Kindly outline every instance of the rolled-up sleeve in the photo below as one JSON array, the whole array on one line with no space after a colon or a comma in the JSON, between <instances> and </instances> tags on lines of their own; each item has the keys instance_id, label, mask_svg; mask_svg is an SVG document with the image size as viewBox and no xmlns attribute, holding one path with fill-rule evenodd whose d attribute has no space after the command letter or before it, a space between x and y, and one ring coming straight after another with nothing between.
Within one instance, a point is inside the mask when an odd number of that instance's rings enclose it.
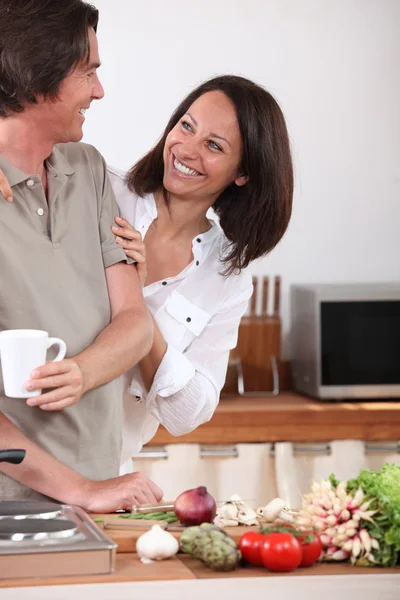
<instances>
[{"instance_id":1,"label":"rolled-up sleeve","mask_svg":"<svg viewBox=\"0 0 400 600\"><path fill-rule=\"evenodd\" d=\"M246 273L244 288L233 297L226 299L198 337L194 339L186 351L181 352L169 344L157 371L151 387L145 399L148 410L172 435L179 436L190 432L203 423L211 419L219 400L219 396L225 380L230 350L236 346L240 320L245 311L252 292L251 276Z\"/></svg>"}]
</instances>

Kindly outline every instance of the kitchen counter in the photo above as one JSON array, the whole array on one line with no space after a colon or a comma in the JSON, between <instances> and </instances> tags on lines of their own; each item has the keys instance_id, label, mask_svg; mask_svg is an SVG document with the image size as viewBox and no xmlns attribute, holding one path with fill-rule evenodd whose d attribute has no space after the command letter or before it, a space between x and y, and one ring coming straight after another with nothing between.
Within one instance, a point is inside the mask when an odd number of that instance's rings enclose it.
<instances>
[{"instance_id":1,"label":"kitchen counter","mask_svg":"<svg viewBox=\"0 0 400 600\"><path fill-rule=\"evenodd\" d=\"M161 426L149 445L162 445L180 443L223 444L258 442L275 442L279 441L310 442L350 439L373 441L398 440L400 428L400 399L396 401L333 402L312 400L289 390L275 397L257 397L223 396L211 421L199 427L194 431L184 436L174 437Z\"/></svg>"},{"instance_id":2,"label":"kitchen counter","mask_svg":"<svg viewBox=\"0 0 400 600\"><path fill-rule=\"evenodd\" d=\"M110 575L45 579L0 580L1 591L0 596L9 600L53 599L62 600L74 597L89 600L146 598L146 600L177 600L191 598L191 600L220 597L232 600L251 597L252 593L266 592L269 598L288 598L294 597L298 600L305 600L322 597L326 600L360 600L398 600L398 592L400 584L400 569L374 569L353 567L349 565L331 564L323 564L285 574L274 574L262 568L252 567L241 568L231 573L216 573L190 557L183 555L179 555L169 560L145 565L140 562L136 554L117 554L116 571Z\"/></svg>"},{"instance_id":3,"label":"kitchen counter","mask_svg":"<svg viewBox=\"0 0 400 600\"><path fill-rule=\"evenodd\" d=\"M247 565L227 573L214 571L189 555L179 554L167 560L143 564L135 552L135 541L142 532L142 528L117 528L112 526L105 531L113 541L118 544L114 572L107 575L72 576L7 579L4 572L0 573L0 597L13 600L81 598L88 600L141 598L162 600L199 599L203 600L205 595L212 599L218 597L231 599L249 598L251 592L268 591L271 598L288 598L295 595L296 600L310 600L311 589L315 598L323 596L324 600L359 600L397 600L400 583L400 568L365 568L339 563L321 563L287 573L273 573L264 568ZM225 529L237 541L244 532L255 528L240 526ZM118 516L91 514L92 518L115 518ZM21 576L24 571L24 559L21 554L20 568ZM172 532L179 539L181 532ZM97 525L102 529L104 522Z\"/></svg>"}]
</instances>

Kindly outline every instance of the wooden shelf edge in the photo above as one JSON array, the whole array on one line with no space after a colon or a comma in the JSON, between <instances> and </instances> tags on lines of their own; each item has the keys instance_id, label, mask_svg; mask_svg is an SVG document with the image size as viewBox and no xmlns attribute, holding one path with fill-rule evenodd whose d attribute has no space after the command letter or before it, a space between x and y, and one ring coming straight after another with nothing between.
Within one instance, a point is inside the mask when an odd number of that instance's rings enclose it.
<instances>
[{"instance_id":1,"label":"wooden shelf edge","mask_svg":"<svg viewBox=\"0 0 400 600\"><path fill-rule=\"evenodd\" d=\"M400 401L348 402L322 402L308 398L294 392L285 392L274 398L257 397L246 398L234 395L222 397L211 421L202 425L192 432L175 438L162 425L148 445L160 445L184 443L219 444L290 441L295 442L315 442L333 440L355 439L369 441L386 441L399 439L400 425Z\"/></svg>"}]
</instances>

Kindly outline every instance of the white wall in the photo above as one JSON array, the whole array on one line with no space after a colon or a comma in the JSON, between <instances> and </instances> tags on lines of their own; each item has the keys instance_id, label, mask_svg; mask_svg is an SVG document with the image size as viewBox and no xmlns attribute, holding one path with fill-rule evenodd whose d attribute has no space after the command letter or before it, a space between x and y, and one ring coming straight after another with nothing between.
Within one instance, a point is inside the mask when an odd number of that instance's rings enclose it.
<instances>
[{"instance_id":1,"label":"white wall","mask_svg":"<svg viewBox=\"0 0 400 600\"><path fill-rule=\"evenodd\" d=\"M106 98L94 106L87 115L85 140L97 146L111 165L127 169L154 143L161 133L172 111L187 92L201 81L216 74L235 73L254 79L275 95L285 113L292 142L296 179L293 217L288 232L276 250L252 267L255 274L282 274L284 326L288 329L288 287L291 282L320 281L375 281L400 280L400 26L400 0L199 0L195 2L180 0L92 0L100 10L99 39L102 66L99 73L106 90Z\"/></svg>"}]
</instances>

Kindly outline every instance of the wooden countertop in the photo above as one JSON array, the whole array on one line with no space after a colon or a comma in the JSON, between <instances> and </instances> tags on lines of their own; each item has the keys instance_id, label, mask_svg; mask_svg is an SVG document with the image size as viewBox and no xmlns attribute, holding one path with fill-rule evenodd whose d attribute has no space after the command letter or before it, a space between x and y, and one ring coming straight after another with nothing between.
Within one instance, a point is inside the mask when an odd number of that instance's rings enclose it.
<instances>
[{"instance_id":1,"label":"wooden countertop","mask_svg":"<svg viewBox=\"0 0 400 600\"><path fill-rule=\"evenodd\" d=\"M189 556L180 554L164 561L159 561L144 565L135 553L117 555L114 573L107 575L98 575L40 578L0 579L0 588L21 588L85 584L104 583L161 581L213 579L252 578L273 578L313 576L352 575L364 575L367 579L373 575L400 575L400 568L367 568L338 563L334 564L317 564L307 568L300 569L287 573L273 573L262 567L245 566L228 573L216 572ZM53 597L57 597L56 590ZM20 571L23 572L23 564Z\"/></svg>"},{"instance_id":2,"label":"wooden countertop","mask_svg":"<svg viewBox=\"0 0 400 600\"><path fill-rule=\"evenodd\" d=\"M194 431L184 436L174 437L161 426L148 445L161 445L177 443L225 444L252 442L301 441L313 442L346 439L357 439L371 441L399 440L400 434L400 401L329 402L310 399L288 390L275 397L255 397L223 396L211 421L199 427Z\"/></svg>"},{"instance_id":3,"label":"wooden countertop","mask_svg":"<svg viewBox=\"0 0 400 600\"><path fill-rule=\"evenodd\" d=\"M114 572L106 575L85 575L50 577L23 577L25 557L21 557L21 578L6 579L5 572L0 573L0 588L18 588L25 589L39 587L44 590L48 586L64 586L84 584L115 583L167 581L192 581L208 579L223 579L228 583L229 579L252 578L273 579L278 578L297 577L301 580L305 576L327 576L329 581L332 575L362 576L366 576L366 581L372 581L371 575L400 575L400 567L390 568L369 568L353 566L346 563L325 563L315 564L307 568L300 568L288 573L277 573L271 572L264 568L241 564L236 570L227 573L214 571L199 561L188 555L180 553L168 560L154 562L150 564L143 564L133 550L136 546L136 538L145 530L116 529L111 527L105 531L112 540L118 544ZM238 542L243 532L258 529L254 527L238 526L225 528L227 532ZM116 515L92 515L90 517L116 518ZM173 534L179 539L181 532ZM393 583L390 579L389 587L393 588ZM129 542L130 536L135 538ZM56 592L53 597L58 597Z\"/></svg>"}]
</instances>

